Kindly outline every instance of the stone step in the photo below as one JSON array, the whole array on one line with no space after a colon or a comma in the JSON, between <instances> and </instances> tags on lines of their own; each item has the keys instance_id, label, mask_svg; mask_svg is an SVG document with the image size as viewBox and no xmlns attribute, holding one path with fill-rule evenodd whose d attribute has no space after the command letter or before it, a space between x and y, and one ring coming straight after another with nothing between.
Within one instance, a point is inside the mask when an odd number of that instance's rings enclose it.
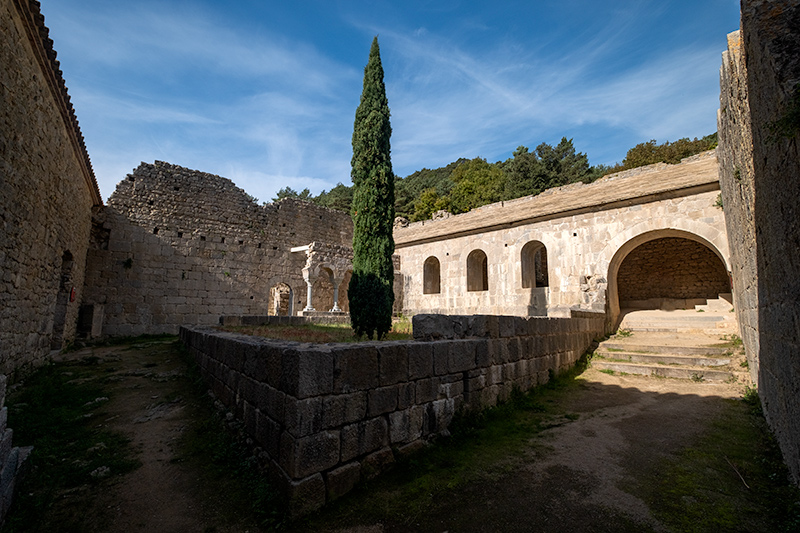
<instances>
[{"instance_id":1,"label":"stone step","mask_svg":"<svg viewBox=\"0 0 800 533\"><path fill-rule=\"evenodd\" d=\"M696 381L723 382L738 379L737 375L731 372L718 370L710 370L706 368L678 367L636 363L616 362L597 360L592 360L592 367L601 370L609 370L622 373L642 375L653 375L672 378L685 379Z\"/></svg>"},{"instance_id":2,"label":"stone step","mask_svg":"<svg viewBox=\"0 0 800 533\"><path fill-rule=\"evenodd\" d=\"M667 345L654 345L638 344L634 342L604 341L598 346L598 351L604 350L613 353L614 349L625 352L641 352L655 354L688 355L709 356L723 356L729 354L730 348L703 346L684 346L671 344Z\"/></svg>"},{"instance_id":3,"label":"stone step","mask_svg":"<svg viewBox=\"0 0 800 533\"><path fill-rule=\"evenodd\" d=\"M608 359L623 360L628 362L692 366L699 366L703 367L714 366L724 366L730 364L730 358L720 358L696 356L658 354L646 354L634 352L621 352L617 351L611 352L598 350L596 355Z\"/></svg>"}]
</instances>

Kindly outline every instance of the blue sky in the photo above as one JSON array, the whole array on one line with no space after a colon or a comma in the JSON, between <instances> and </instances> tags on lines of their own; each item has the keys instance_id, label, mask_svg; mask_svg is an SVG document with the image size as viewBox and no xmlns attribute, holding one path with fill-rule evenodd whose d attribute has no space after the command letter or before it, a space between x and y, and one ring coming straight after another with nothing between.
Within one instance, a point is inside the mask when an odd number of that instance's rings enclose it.
<instances>
[{"instance_id":1,"label":"blue sky","mask_svg":"<svg viewBox=\"0 0 800 533\"><path fill-rule=\"evenodd\" d=\"M392 161L396 175L405 176L424 167L436 168L462 157L504 161L518 145L555 144L565 135L597 165L619 162L631 146L650 139L662 141L706 135L716 130L721 54L726 46L726 34L739 28L738 0L609 1L583 0L492 2L446 0L393 2L387 1L174 1L42 0L42 7L104 198L142 161L160 160L225 176L262 201L269 201L281 187L308 188L316 194L341 182L350 185L351 134L371 39L378 34L392 119Z\"/></svg>"}]
</instances>

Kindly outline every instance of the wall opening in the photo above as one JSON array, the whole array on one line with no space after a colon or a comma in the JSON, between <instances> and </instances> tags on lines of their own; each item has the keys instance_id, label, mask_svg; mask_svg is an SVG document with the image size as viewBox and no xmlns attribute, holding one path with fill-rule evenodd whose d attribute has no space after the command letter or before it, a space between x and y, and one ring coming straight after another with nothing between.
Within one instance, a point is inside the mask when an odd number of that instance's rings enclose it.
<instances>
[{"instance_id":1,"label":"wall opening","mask_svg":"<svg viewBox=\"0 0 800 533\"><path fill-rule=\"evenodd\" d=\"M521 274L522 288L548 287L548 282L547 250L543 243L536 241L530 241L524 245L521 251Z\"/></svg>"},{"instance_id":2,"label":"wall opening","mask_svg":"<svg viewBox=\"0 0 800 533\"><path fill-rule=\"evenodd\" d=\"M430 256L425 260L423 268L423 294L440 294L440 261L434 256Z\"/></svg>"},{"instance_id":3,"label":"wall opening","mask_svg":"<svg viewBox=\"0 0 800 533\"><path fill-rule=\"evenodd\" d=\"M689 309L710 299L718 299L720 295L731 292L729 278L724 264L714 251L701 242L681 237L663 237L650 240L633 248L622 261L617 272L617 290L620 309Z\"/></svg>"},{"instance_id":4,"label":"wall opening","mask_svg":"<svg viewBox=\"0 0 800 533\"><path fill-rule=\"evenodd\" d=\"M70 251L65 251L61 259L61 263L58 294L57 293L52 335L51 340L51 349L61 349L63 344L63 340L66 324L66 315L72 292L72 273L74 262L73 257Z\"/></svg>"},{"instance_id":5,"label":"wall opening","mask_svg":"<svg viewBox=\"0 0 800 533\"><path fill-rule=\"evenodd\" d=\"M293 295L291 287L284 283L279 283L270 289L268 308L268 315L273 316L292 316L293 299Z\"/></svg>"},{"instance_id":6,"label":"wall opening","mask_svg":"<svg viewBox=\"0 0 800 533\"><path fill-rule=\"evenodd\" d=\"M486 254L480 249L471 251L467 258L467 291L488 291L488 262Z\"/></svg>"},{"instance_id":7,"label":"wall opening","mask_svg":"<svg viewBox=\"0 0 800 533\"><path fill-rule=\"evenodd\" d=\"M319 275L312 285L312 299L313 307L318 311L328 311L332 309L334 301L334 296L333 273L329 268L322 267Z\"/></svg>"}]
</instances>

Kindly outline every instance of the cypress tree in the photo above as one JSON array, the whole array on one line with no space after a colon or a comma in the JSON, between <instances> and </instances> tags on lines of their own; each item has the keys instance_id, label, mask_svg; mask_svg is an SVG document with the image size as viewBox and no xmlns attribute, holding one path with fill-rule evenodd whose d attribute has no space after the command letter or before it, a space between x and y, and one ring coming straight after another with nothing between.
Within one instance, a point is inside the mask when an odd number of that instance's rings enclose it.
<instances>
[{"instance_id":1,"label":"cypress tree","mask_svg":"<svg viewBox=\"0 0 800 533\"><path fill-rule=\"evenodd\" d=\"M391 318L394 299L393 286L394 272L392 258L394 250L393 232L394 210L394 178L390 157L390 138L391 134L390 113L386 95L377 37L372 44L367 65L364 72L363 89L359 106L356 111L352 141L353 150L351 176L354 184L352 214L354 224L353 245L353 271L348 290L352 328L357 336L366 335L370 340L375 332L378 339L382 338L391 328Z\"/></svg>"}]
</instances>

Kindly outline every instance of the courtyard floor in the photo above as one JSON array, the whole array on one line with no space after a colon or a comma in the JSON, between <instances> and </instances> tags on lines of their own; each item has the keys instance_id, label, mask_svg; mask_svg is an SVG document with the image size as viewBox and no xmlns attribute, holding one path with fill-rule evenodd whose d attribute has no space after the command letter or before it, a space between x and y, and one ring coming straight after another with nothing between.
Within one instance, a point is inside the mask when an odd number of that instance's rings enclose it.
<instances>
[{"instance_id":1,"label":"courtyard floor","mask_svg":"<svg viewBox=\"0 0 800 533\"><path fill-rule=\"evenodd\" d=\"M29 474L6 526L6 531L65 531L252 532L273 530L367 533L411 531L427 532L556 531L792 531L800 527L800 495L788 485L762 418L753 405L740 400L745 392L742 383L710 383L603 373L591 368L484 416L463 419L452 437L361 487L319 513L300 522L286 523L270 494L257 493L259 486L236 444L209 435L223 433L195 372L174 338L138 340L128 345L90 347L61 356L52 371L73 386L96 385L97 397L81 406L85 413L73 422L94 431L107 430L126 437L127 468L90 464L99 444L88 441L84 450L59 459L53 449L33 451ZM27 380L9 394L9 426L15 429L15 445L38 444L26 441L33 432L21 427L30 407L24 400ZM77 462L73 481L59 484L45 473L60 462Z\"/></svg>"}]
</instances>

